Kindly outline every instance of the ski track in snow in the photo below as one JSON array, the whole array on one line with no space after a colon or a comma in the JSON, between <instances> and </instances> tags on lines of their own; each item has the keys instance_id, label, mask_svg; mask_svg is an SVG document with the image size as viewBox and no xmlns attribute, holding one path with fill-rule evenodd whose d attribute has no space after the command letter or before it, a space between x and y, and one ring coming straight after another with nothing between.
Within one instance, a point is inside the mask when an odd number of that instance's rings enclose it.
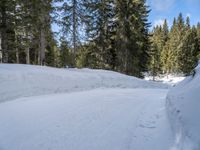
<instances>
[{"instance_id":1,"label":"ski track in snow","mask_svg":"<svg viewBox=\"0 0 200 150\"><path fill-rule=\"evenodd\" d=\"M168 150L173 140L168 122L166 121L165 108L165 97L167 90L151 89L98 89L89 91L46 96L39 96L27 98L23 98L16 100L0 104L0 142L1 150L67 150L139 150Z\"/></svg>"}]
</instances>

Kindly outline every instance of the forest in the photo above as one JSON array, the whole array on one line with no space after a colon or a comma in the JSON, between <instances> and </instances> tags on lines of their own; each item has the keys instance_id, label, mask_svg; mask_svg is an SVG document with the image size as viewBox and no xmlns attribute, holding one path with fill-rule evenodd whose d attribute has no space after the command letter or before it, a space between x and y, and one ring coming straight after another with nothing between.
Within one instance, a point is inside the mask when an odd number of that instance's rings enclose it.
<instances>
[{"instance_id":1,"label":"forest","mask_svg":"<svg viewBox=\"0 0 200 150\"><path fill-rule=\"evenodd\" d=\"M189 74L193 69L197 63L200 56L200 23L194 26L190 25L190 17L184 18L181 13L174 18L173 24L170 28L166 19L162 26L156 26L151 29L151 22L148 21L148 16L151 10L144 0L56 0L0 0L0 63L6 63L29 64L57 67L90 68L112 70L134 76L139 77L143 77L143 72L148 72L153 75L166 74ZM61 30L57 33L52 30L52 24L56 24Z\"/></svg>"}]
</instances>

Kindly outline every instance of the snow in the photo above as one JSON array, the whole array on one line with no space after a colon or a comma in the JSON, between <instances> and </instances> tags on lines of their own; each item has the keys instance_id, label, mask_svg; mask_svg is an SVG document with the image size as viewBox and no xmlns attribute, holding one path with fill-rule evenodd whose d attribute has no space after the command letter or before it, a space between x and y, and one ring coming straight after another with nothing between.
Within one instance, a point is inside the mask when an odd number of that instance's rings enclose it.
<instances>
[{"instance_id":1,"label":"snow","mask_svg":"<svg viewBox=\"0 0 200 150\"><path fill-rule=\"evenodd\" d=\"M168 114L175 136L176 139L172 148L172 150L199 150L200 148L200 121L199 117L200 111L199 107L200 107L200 75L200 64L199 62L199 66L197 66L195 70L196 74L189 76L182 82L172 89L170 91L167 96L167 110Z\"/></svg>"},{"instance_id":2,"label":"snow","mask_svg":"<svg viewBox=\"0 0 200 150\"><path fill-rule=\"evenodd\" d=\"M21 98L17 100L0 104L0 150L54 150L56 149L63 150L132 150L130 149L139 150L168 150L174 140L165 113L165 96L168 90L160 89L109 89L98 89L87 91L32 97L28 98Z\"/></svg>"},{"instance_id":3,"label":"snow","mask_svg":"<svg viewBox=\"0 0 200 150\"><path fill-rule=\"evenodd\" d=\"M169 74L167 75L163 74L165 75L160 75L155 77L155 81L159 82L173 86L184 80L185 78L184 76L180 74L181 75L177 75ZM153 76L146 75L145 78L145 80L150 81L154 80L153 79Z\"/></svg>"},{"instance_id":4,"label":"snow","mask_svg":"<svg viewBox=\"0 0 200 150\"><path fill-rule=\"evenodd\" d=\"M46 94L61 93L80 91L93 89L98 88L137 88L141 87L146 88L167 88L167 86L163 84L158 84L151 82L147 82L133 77L110 71L101 70L81 69L58 69L46 67L27 65L0 64L0 85L1 83L0 90L0 102L5 101L11 100L22 97L42 95Z\"/></svg>"},{"instance_id":5,"label":"snow","mask_svg":"<svg viewBox=\"0 0 200 150\"><path fill-rule=\"evenodd\" d=\"M46 67L28 65L4 64L0 64L0 150L82 150L178 150L182 150L180 146L184 145L193 146L193 139L198 142L197 134L191 132L193 136L182 136L187 134L190 135L190 125L184 124L177 118L176 112L182 116L188 116L182 110L190 110L186 104L187 100L183 103L176 103L173 98L176 98L176 93L176 88L184 86L182 83L171 90L168 96L167 108L166 105L166 96L169 90L169 86L162 83L143 80L111 71L84 69L58 69ZM192 90L194 82L198 83L198 76L193 78L187 78L183 81ZM170 125L174 123L176 124L173 128L177 136L174 136ZM198 103L198 95L194 102ZM196 105L195 107L191 106L191 108L196 108L200 105ZM189 123L197 123L184 120Z\"/></svg>"}]
</instances>

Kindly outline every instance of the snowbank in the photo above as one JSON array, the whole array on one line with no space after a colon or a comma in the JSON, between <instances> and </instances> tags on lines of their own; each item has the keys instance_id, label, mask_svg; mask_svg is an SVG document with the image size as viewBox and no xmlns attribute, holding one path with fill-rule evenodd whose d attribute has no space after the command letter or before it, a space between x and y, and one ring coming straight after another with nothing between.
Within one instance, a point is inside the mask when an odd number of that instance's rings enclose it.
<instances>
[{"instance_id":1,"label":"snowbank","mask_svg":"<svg viewBox=\"0 0 200 150\"><path fill-rule=\"evenodd\" d=\"M186 78L182 75L174 75L170 74L168 75L163 75L157 76L155 77L155 81L165 83L163 84L167 84L173 86L177 84ZM146 77L145 75L145 80L150 81L152 81L153 80L153 76L151 76L147 75Z\"/></svg>"},{"instance_id":2,"label":"snowbank","mask_svg":"<svg viewBox=\"0 0 200 150\"><path fill-rule=\"evenodd\" d=\"M0 64L0 102L15 99L21 97L42 95L46 94L57 93L63 93L67 92L87 90L97 88L167 88L166 85L149 82L133 77L110 71L101 70L79 69L59 69L47 67L36 66L28 65L6 64Z\"/></svg>"},{"instance_id":3,"label":"snowbank","mask_svg":"<svg viewBox=\"0 0 200 150\"><path fill-rule=\"evenodd\" d=\"M167 107L168 113L171 123L173 129L176 137L176 140L172 149L173 150L199 150L200 148L200 119L199 117L200 111L200 64L195 68L195 74L192 75L188 77L182 82L172 89L171 90L168 94L167 99Z\"/></svg>"}]
</instances>

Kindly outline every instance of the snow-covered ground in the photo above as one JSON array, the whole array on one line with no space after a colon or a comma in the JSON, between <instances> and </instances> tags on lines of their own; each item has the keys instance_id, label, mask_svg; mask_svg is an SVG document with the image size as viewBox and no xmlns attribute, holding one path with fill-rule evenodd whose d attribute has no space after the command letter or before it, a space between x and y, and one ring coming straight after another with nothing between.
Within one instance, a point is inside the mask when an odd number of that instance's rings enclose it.
<instances>
[{"instance_id":1,"label":"snow-covered ground","mask_svg":"<svg viewBox=\"0 0 200 150\"><path fill-rule=\"evenodd\" d=\"M83 150L178 150L182 150L180 145L187 143L195 145L191 142L184 142L188 140L199 142L198 133L193 133L191 126L182 122L182 120L187 122L188 117L192 116L186 114L189 104L187 100L193 96L185 94L186 101L175 103L177 92L180 99L182 93L175 90L187 85L193 91L193 84L199 81L199 77L188 78L182 83L173 89L168 95L168 104L166 109L166 97L169 86L161 83L142 80L111 71L83 69L58 69L45 67L26 65L18 65L0 64L0 150ZM195 105L190 108L198 108L198 104L199 94L192 100ZM200 124L191 121L190 123L194 125L198 131ZM176 123L172 131L170 123ZM200 113L196 110L191 110L191 114L195 112ZM182 91L187 93L187 88ZM178 134L174 136L173 132ZM186 150L194 150L189 148Z\"/></svg>"},{"instance_id":2,"label":"snow-covered ground","mask_svg":"<svg viewBox=\"0 0 200 150\"><path fill-rule=\"evenodd\" d=\"M168 75L164 75L156 76L154 80L157 82L159 82L173 86L184 80L185 78L184 76L180 74L181 75L174 75L170 74ZM146 75L145 78L146 79L144 80L151 81L153 80L153 76Z\"/></svg>"},{"instance_id":3,"label":"snow-covered ground","mask_svg":"<svg viewBox=\"0 0 200 150\"><path fill-rule=\"evenodd\" d=\"M173 142L172 134L165 113L165 97L167 90L153 89L96 89L96 90L77 92L62 94L39 96L27 98L23 98L16 100L0 104L0 149L3 150L82 150L161 150L168 150Z\"/></svg>"},{"instance_id":4,"label":"snow-covered ground","mask_svg":"<svg viewBox=\"0 0 200 150\"><path fill-rule=\"evenodd\" d=\"M14 64L16 65L4 64L0 64L0 102L14 99L27 96L32 96L48 94L57 93L62 93L80 91L88 90L98 88L137 88L141 87L146 88L167 88L167 86L163 84L157 84L153 82L146 82L140 79L114 72L110 71L101 70L81 69L58 69L47 67L36 66L28 65L22 65Z\"/></svg>"},{"instance_id":5,"label":"snow-covered ground","mask_svg":"<svg viewBox=\"0 0 200 150\"><path fill-rule=\"evenodd\" d=\"M167 96L167 110L176 139L174 145L174 150L199 150L200 148L200 117L199 119L200 110L200 62L199 65L195 70L195 73L192 75L188 77L182 82L172 89L170 91Z\"/></svg>"}]
</instances>

